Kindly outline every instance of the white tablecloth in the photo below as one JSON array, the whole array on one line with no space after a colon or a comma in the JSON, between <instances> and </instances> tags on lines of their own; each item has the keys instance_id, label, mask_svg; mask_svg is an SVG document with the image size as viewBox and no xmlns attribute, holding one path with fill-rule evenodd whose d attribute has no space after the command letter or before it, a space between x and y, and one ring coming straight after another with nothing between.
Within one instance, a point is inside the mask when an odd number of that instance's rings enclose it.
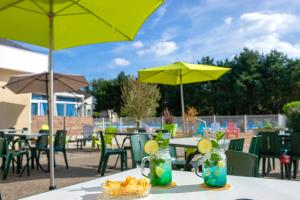
<instances>
[{"instance_id":1,"label":"white tablecloth","mask_svg":"<svg viewBox=\"0 0 300 200\"><path fill-rule=\"evenodd\" d=\"M197 145L199 141L202 138L192 137L189 137L185 138L175 138L170 140L170 146L183 147L197 147ZM219 143L219 144L224 145L225 150L228 147L230 140L226 139L225 140L221 140Z\"/></svg>"},{"instance_id":2,"label":"white tablecloth","mask_svg":"<svg viewBox=\"0 0 300 200\"><path fill-rule=\"evenodd\" d=\"M299 192L300 186L300 182L294 181L277 180L258 178L253 178L232 176L228 176L228 183L233 187L229 190L221 191L208 191L200 188L199 186L202 181L203 180L191 172L173 171L173 180L177 183L177 187L172 189L162 189L152 188L149 196L142 199L153 200L213 200L217 199L222 200L240 200L244 199L267 200L281 200L285 199L290 200L299 200L300 196ZM52 191L23 199L26 200L92 200L101 199L101 187L100 187L104 180L108 179L113 180L122 180L129 175L137 177L141 177L140 169L134 169L128 171L97 179Z\"/></svg>"}]
</instances>

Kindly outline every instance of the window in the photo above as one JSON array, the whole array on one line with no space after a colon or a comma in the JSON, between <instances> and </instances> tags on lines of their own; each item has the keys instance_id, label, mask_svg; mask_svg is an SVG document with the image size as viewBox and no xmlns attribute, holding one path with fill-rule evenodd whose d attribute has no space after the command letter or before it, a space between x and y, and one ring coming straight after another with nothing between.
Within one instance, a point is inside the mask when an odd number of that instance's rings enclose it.
<instances>
[{"instance_id":1,"label":"window","mask_svg":"<svg viewBox=\"0 0 300 200\"><path fill-rule=\"evenodd\" d=\"M45 95L32 94L32 99L35 100L46 100L47 102L47 96Z\"/></svg>"},{"instance_id":2,"label":"window","mask_svg":"<svg viewBox=\"0 0 300 200\"><path fill-rule=\"evenodd\" d=\"M64 116L65 110L65 108L64 110L65 105L61 103L57 103L56 105L57 111L57 116Z\"/></svg>"},{"instance_id":3,"label":"window","mask_svg":"<svg viewBox=\"0 0 300 200\"><path fill-rule=\"evenodd\" d=\"M48 106L47 97L46 95L32 94L31 106L32 104L31 111L32 115L39 115L43 116L48 114Z\"/></svg>"},{"instance_id":4,"label":"window","mask_svg":"<svg viewBox=\"0 0 300 200\"><path fill-rule=\"evenodd\" d=\"M61 96L57 96L57 101L70 102L78 102L76 103L80 102L80 98L69 97Z\"/></svg>"},{"instance_id":5,"label":"window","mask_svg":"<svg viewBox=\"0 0 300 200\"><path fill-rule=\"evenodd\" d=\"M31 106L31 113L34 117L34 115L38 115L38 103L32 103Z\"/></svg>"},{"instance_id":6,"label":"window","mask_svg":"<svg viewBox=\"0 0 300 200\"><path fill-rule=\"evenodd\" d=\"M66 116L76 116L76 113L75 104L66 104L67 107L66 112Z\"/></svg>"},{"instance_id":7,"label":"window","mask_svg":"<svg viewBox=\"0 0 300 200\"><path fill-rule=\"evenodd\" d=\"M57 96L56 99L56 105L55 103L56 116L67 116L71 117L76 116L80 116L81 114L81 109L82 100L81 98L73 97L61 96ZM31 102L32 108L31 113L34 117L34 115L38 115L43 116L48 114L48 104L47 97L46 95L32 94L32 98Z\"/></svg>"},{"instance_id":8,"label":"window","mask_svg":"<svg viewBox=\"0 0 300 200\"><path fill-rule=\"evenodd\" d=\"M81 103L82 100L79 98L75 97L57 96L56 99L56 112L58 116L67 116L71 117L76 116L80 116L80 110L79 110Z\"/></svg>"}]
</instances>

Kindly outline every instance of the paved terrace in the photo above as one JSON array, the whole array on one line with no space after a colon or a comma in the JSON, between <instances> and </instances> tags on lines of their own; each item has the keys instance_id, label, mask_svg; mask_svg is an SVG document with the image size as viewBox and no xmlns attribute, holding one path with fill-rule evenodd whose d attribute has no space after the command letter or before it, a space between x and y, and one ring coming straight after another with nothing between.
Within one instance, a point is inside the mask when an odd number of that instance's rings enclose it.
<instances>
[{"instance_id":1,"label":"paved terrace","mask_svg":"<svg viewBox=\"0 0 300 200\"><path fill-rule=\"evenodd\" d=\"M97 178L100 174L97 174L97 168L100 156L100 150L93 150L89 148L86 148L82 150L78 150L71 147L68 150L67 154L70 168L66 170L62 154L56 155L57 167L55 172L56 180L56 184L58 188L67 186ZM0 191L2 194L4 200L12 200L21 198L48 191L49 183L49 174L41 171L42 170L37 170L33 169L35 170L31 170L31 174L28 178L25 173L22 178L17 175L10 173L6 181L0 180ZM280 179L280 171L279 162L277 159L276 164L276 169L264 178L269 178ZM247 135L246 138L244 151L248 151L249 145L251 139L251 135ZM119 164L116 169L110 169L108 168L105 175L107 175L119 172ZM109 166L113 166L117 157L112 156L109 162ZM131 168L131 156L128 151L128 164ZM46 164L46 156L42 155L41 163ZM183 149L179 148L178 149L179 156L183 156ZM298 173L297 181L300 181L300 173ZM91 145L87 143L87 147L90 147Z\"/></svg>"}]
</instances>

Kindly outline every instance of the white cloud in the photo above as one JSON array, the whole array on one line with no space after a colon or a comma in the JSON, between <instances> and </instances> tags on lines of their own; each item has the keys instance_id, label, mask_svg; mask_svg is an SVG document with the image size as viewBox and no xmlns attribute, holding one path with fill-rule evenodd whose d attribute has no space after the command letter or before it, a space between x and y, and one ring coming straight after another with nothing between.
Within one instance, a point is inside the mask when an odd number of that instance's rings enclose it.
<instances>
[{"instance_id":1,"label":"white cloud","mask_svg":"<svg viewBox=\"0 0 300 200\"><path fill-rule=\"evenodd\" d=\"M293 45L287 42L281 41L276 34L270 34L272 35L261 36L263 37L256 38L246 41L245 46L251 49L254 49L260 51L260 52L269 53L270 51L275 49L288 55L292 57L300 57L300 47L298 46Z\"/></svg>"},{"instance_id":2,"label":"white cloud","mask_svg":"<svg viewBox=\"0 0 300 200\"><path fill-rule=\"evenodd\" d=\"M167 6L165 5L161 7L157 10L157 14L156 16L153 20L152 25L153 27L156 26L159 21L163 18L166 13L167 9L166 8Z\"/></svg>"},{"instance_id":3,"label":"white cloud","mask_svg":"<svg viewBox=\"0 0 300 200\"><path fill-rule=\"evenodd\" d=\"M168 41L174 39L177 35L179 31L180 33L180 28L179 28L176 26L171 26L173 27L169 27L165 29L161 36L161 39L159 40L164 41Z\"/></svg>"},{"instance_id":4,"label":"white cloud","mask_svg":"<svg viewBox=\"0 0 300 200\"><path fill-rule=\"evenodd\" d=\"M114 59L113 60L113 64L116 66L126 66L130 65L130 61L127 60L123 58L116 58Z\"/></svg>"},{"instance_id":5,"label":"white cloud","mask_svg":"<svg viewBox=\"0 0 300 200\"><path fill-rule=\"evenodd\" d=\"M143 47L144 46L143 42L139 41L137 41L132 44L132 45L135 49L139 49Z\"/></svg>"},{"instance_id":6,"label":"white cloud","mask_svg":"<svg viewBox=\"0 0 300 200\"><path fill-rule=\"evenodd\" d=\"M297 26L299 22L299 18L295 15L284 13L267 13L253 12L251 13L246 13L240 16L241 25L240 32L248 32L269 33L273 33L285 31L289 31L289 30L293 29L293 25Z\"/></svg>"},{"instance_id":7,"label":"white cloud","mask_svg":"<svg viewBox=\"0 0 300 200\"><path fill-rule=\"evenodd\" d=\"M258 51L267 53L275 49L284 53L292 57L300 57L300 43L296 36L300 34L300 17L289 13L270 13L255 12L251 13L245 13L231 21L230 26L226 25L225 21L213 27L208 31L201 33L199 26L195 26L188 30L191 33L187 39L179 43L180 47L180 51L175 55L190 56L194 61L199 59L202 56L211 56L217 59L222 59L231 57L231 56L239 53L245 47L258 50ZM226 17L222 18L225 20Z\"/></svg>"},{"instance_id":8,"label":"white cloud","mask_svg":"<svg viewBox=\"0 0 300 200\"><path fill-rule=\"evenodd\" d=\"M225 18L224 22L226 25L230 25L232 22L233 18L232 17L229 17Z\"/></svg>"},{"instance_id":9,"label":"white cloud","mask_svg":"<svg viewBox=\"0 0 300 200\"><path fill-rule=\"evenodd\" d=\"M157 41L151 46L147 49L144 49L137 51L137 54L142 56L148 54L153 54L160 57L162 56L166 56L171 54L177 50L178 48L176 42L172 41Z\"/></svg>"}]
</instances>

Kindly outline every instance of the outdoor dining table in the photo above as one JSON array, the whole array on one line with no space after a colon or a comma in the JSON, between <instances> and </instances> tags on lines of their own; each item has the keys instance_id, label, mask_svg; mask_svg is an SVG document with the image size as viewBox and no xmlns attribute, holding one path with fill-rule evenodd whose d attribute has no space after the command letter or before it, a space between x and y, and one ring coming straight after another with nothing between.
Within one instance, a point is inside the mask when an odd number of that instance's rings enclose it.
<instances>
[{"instance_id":1,"label":"outdoor dining table","mask_svg":"<svg viewBox=\"0 0 300 200\"><path fill-rule=\"evenodd\" d=\"M150 136L154 134L153 133L143 132L118 132L113 134L116 136L114 138L116 142L117 147L123 149L125 144L126 140L130 140L130 136L135 135L146 135ZM125 136L125 137L122 141L121 146L120 143L118 141L117 136ZM110 168L116 168L119 158L119 154L116 160L115 165L112 167Z\"/></svg>"},{"instance_id":2,"label":"outdoor dining table","mask_svg":"<svg viewBox=\"0 0 300 200\"><path fill-rule=\"evenodd\" d=\"M154 134L153 133L143 132L118 132L113 134L115 134L115 139L115 140L118 147L119 148L123 148L127 139L128 141L130 138L130 136L135 135L146 135L150 136ZM122 141L121 146L120 143L118 141L117 137L116 136L125 136L125 137Z\"/></svg>"},{"instance_id":3,"label":"outdoor dining table","mask_svg":"<svg viewBox=\"0 0 300 200\"><path fill-rule=\"evenodd\" d=\"M169 199L176 200L194 200L198 199L209 200L217 199L226 200L244 200L248 199L255 200L264 200L269 199L276 200L280 200L284 199L293 200L299 199L299 194L300 182L294 181L278 180L259 178L232 176L227 176L227 182L231 187L230 189L221 191L215 191L201 188L200 185L203 181L202 179L196 176L194 172L176 171L172 171L173 181L178 185L174 188L163 189L161 188L152 188L148 197L142 198L140 199L155 200L165 200ZM115 180L120 181L124 180L127 176L142 177L141 170L139 169L133 169L127 171L81 183L29 197L22 199L25 200L54 200L58 199L69 200L98 200L102 199L102 191L101 184L106 180Z\"/></svg>"},{"instance_id":4,"label":"outdoor dining table","mask_svg":"<svg viewBox=\"0 0 300 200\"><path fill-rule=\"evenodd\" d=\"M184 138L176 138L170 139L170 141L169 145L172 146L176 147L193 148L197 148L197 145L199 141L201 138L197 137L186 137ZM229 144L230 140L226 139L223 140L219 142L221 143L219 144L224 145L225 149L229 146Z\"/></svg>"},{"instance_id":5,"label":"outdoor dining table","mask_svg":"<svg viewBox=\"0 0 300 200\"><path fill-rule=\"evenodd\" d=\"M49 135L45 133L31 133L25 132L27 133L17 132L8 131L4 132L3 130L5 136L7 137L8 136L12 138L14 138L16 137L24 141L30 150L30 151L34 148L30 145L32 144L28 141L30 140L38 138L40 136L45 135ZM29 159L30 159L31 163L32 170L34 167L34 160L35 158L32 154ZM10 141L12 142L12 146L14 146L14 145L18 139L16 140ZM44 168L40 168L44 171L46 171L42 169Z\"/></svg>"}]
</instances>

